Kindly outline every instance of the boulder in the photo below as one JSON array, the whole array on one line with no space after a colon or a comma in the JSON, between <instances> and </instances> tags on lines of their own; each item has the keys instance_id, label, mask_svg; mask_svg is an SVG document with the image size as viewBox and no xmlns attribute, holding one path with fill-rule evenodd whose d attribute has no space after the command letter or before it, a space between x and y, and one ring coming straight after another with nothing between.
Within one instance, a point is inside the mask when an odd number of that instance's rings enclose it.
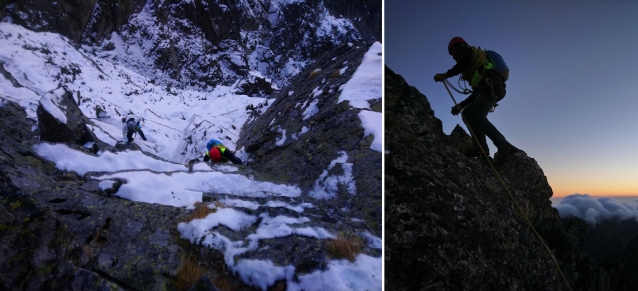
<instances>
[{"instance_id":1,"label":"boulder","mask_svg":"<svg viewBox=\"0 0 638 291\"><path fill-rule=\"evenodd\" d=\"M96 105L94 109L95 109L96 118L108 118L112 117L108 114L108 112L103 109L102 106L98 105Z\"/></svg>"},{"instance_id":2,"label":"boulder","mask_svg":"<svg viewBox=\"0 0 638 291\"><path fill-rule=\"evenodd\" d=\"M66 87L60 87L45 94L40 101L37 108L37 113L40 132L40 139L43 141L69 143L84 145L88 143L95 143L97 139L94 133L86 126L88 119L85 117L73 98L73 93Z\"/></svg>"},{"instance_id":3,"label":"boulder","mask_svg":"<svg viewBox=\"0 0 638 291\"><path fill-rule=\"evenodd\" d=\"M242 79L238 85L240 89L237 94L252 96L270 96L276 90L272 87L274 86L269 79L265 78L259 74L250 72L246 78Z\"/></svg>"}]
</instances>

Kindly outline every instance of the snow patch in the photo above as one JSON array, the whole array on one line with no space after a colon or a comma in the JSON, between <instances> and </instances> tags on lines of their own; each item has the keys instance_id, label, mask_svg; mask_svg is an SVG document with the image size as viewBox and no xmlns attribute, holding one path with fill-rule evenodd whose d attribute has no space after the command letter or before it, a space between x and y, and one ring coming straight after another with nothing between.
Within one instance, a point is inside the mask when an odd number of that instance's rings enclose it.
<instances>
[{"instance_id":1,"label":"snow patch","mask_svg":"<svg viewBox=\"0 0 638 291\"><path fill-rule=\"evenodd\" d=\"M382 285L381 280L382 274L381 270L382 262L381 258L374 258L360 253L352 264L346 260L330 261L323 272L319 270L307 275L299 276L299 282L289 282L288 290L293 291L299 291L303 290L308 291L335 290L382 290Z\"/></svg>"},{"instance_id":2,"label":"snow patch","mask_svg":"<svg viewBox=\"0 0 638 291\"><path fill-rule=\"evenodd\" d=\"M339 151L340 156L331 162L328 167L315 182L314 188L309 191L309 195L317 199L331 199L337 196L339 188L339 184L343 184L351 195L356 195L356 187L352 172L353 163L346 163L349 155L344 151ZM330 175L329 171L334 168L338 163L343 171L343 175Z\"/></svg>"},{"instance_id":3,"label":"snow patch","mask_svg":"<svg viewBox=\"0 0 638 291\"><path fill-rule=\"evenodd\" d=\"M301 135L309 131L309 128L305 126L303 126L299 134L300 135Z\"/></svg>"},{"instance_id":4,"label":"snow patch","mask_svg":"<svg viewBox=\"0 0 638 291\"><path fill-rule=\"evenodd\" d=\"M317 99L316 99L312 101L304 111L303 114L303 119L304 121L310 118L315 115L319 112L319 108L318 108L317 104L319 100Z\"/></svg>"},{"instance_id":5,"label":"snow patch","mask_svg":"<svg viewBox=\"0 0 638 291\"><path fill-rule=\"evenodd\" d=\"M364 129L364 136L373 135L374 137L373 141L370 146L371 149L380 152L382 151L382 137L383 133L382 126L382 113L365 110L361 110L358 115L362 122L362 126Z\"/></svg>"},{"instance_id":6,"label":"snow patch","mask_svg":"<svg viewBox=\"0 0 638 291\"><path fill-rule=\"evenodd\" d=\"M218 200L224 205L231 207L238 207L245 208L253 210L257 210L260 206L259 204L251 201L247 201L238 199L222 199Z\"/></svg>"},{"instance_id":7,"label":"snow patch","mask_svg":"<svg viewBox=\"0 0 638 291\"><path fill-rule=\"evenodd\" d=\"M64 144L60 144L41 143L33 146L35 153L47 160L54 162L59 170L66 171L74 171L80 175L83 175L88 172L113 172L127 170L140 170L151 169L168 172L177 171L186 171L187 169L182 165L161 161L145 155L139 151L127 151L115 153L110 152L106 152L99 157L91 155L72 149Z\"/></svg>"},{"instance_id":8,"label":"snow patch","mask_svg":"<svg viewBox=\"0 0 638 291\"><path fill-rule=\"evenodd\" d=\"M382 46L380 42L375 42L366 53L362 62L355 72L352 77L344 86L338 101L339 103L346 100L350 101L350 107L359 108L370 109L368 100L378 99L382 97L382 58L381 54L382 50Z\"/></svg>"},{"instance_id":9,"label":"snow patch","mask_svg":"<svg viewBox=\"0 0 638 291\"><path fill-rule=\"evenodd\" d=\"M275 143L275 145L280 146L281 146L285 143L286 139L286 130L284 129L279 128L278 131L280 134L281 132L281 138L278 138Z\"/></svg>"},{"instance_id":10,"label":"snow patch","mask_svg":"<svg viewBox=\"0 0 638 291\"><path fill-rule=\"evenodd\" d=\"M109 180L105 180L98 183L98 187L102 190L110 189L111 188L115 185L115 181Z\"/></svg>"},{"instance_id":11,"label":"snow patch","mask_svg":"<svg viewBox=\"0 0 638 291\"><path fill-rule=\"evenodd\" d=\"M273 264L271 260L264 261L260 260L253 260L243 259L238 262L235 268L237 272L244 282L255 287L261 288L263 290L267 290L268 286L272 285L278 280L285 279L289 281L291 280L295 270L294 266L289 265L284 267L276 266Z\"/></svg>"}]
</instances>

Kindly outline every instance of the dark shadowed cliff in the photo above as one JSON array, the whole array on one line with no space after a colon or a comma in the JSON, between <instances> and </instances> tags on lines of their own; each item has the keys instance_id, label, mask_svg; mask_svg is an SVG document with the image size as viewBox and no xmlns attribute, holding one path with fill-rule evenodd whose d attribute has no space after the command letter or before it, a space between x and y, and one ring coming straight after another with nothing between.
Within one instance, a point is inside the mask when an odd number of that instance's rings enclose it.
<instances>
[{"instance_id":1,"label":"dark shadowed cliff","mask_svg":"<svg viewBox=\"0 0 638 291\"><path fill-rule=\"evenodd\" d=\"M436 118L425 96L406 83L404 79L386 67L385 72L385 225L385 285L388 290L566 290L566 286L548 254L512 201L499 180L483 158L466 158L461 151L472 141L463 129L457 126L450 135L443 134L441 121ZM585 221L577 219L561 220L549 200L553 193L542 170L535 160L522 151L512 157L497 170L515 200L549 246L573 290L620 290L611 285L609 275L582 252L586 229Z\"/></svg>"}]
</instances>

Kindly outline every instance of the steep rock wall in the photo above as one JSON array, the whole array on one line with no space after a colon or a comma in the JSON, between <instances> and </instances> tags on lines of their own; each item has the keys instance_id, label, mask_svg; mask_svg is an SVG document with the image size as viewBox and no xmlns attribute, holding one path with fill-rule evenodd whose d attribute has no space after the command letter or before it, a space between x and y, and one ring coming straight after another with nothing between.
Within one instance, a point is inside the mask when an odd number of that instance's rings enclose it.
<instances>
[{"instance_id":1,"label":"steep rock wall","mask_svg":"<svg viewBox=\"0 0 638 291\"><path fill-rule=\"evenodd\" d=\"M114 31L118 30L123 24L127 23L131 14L139 12L147 0L136 0L132 1L124 0L61 0L57 1L31 0L26 1L6 0L6 4L0 12L0 19L7 17L14 23L21 25L34 31L43 32L57 32L78 44L85 38L90 41L100 40Z\"/></svg>"},{"instance_id":2,"label":"steep rock wall","mask_svg":"<svg viewBox=\"0 0 638 291\"><path fill-rule=\"evenodd\" d=\"M467 158L461 153L471 138L458 126L449 136L443 133L440 120L436 118L425 96L406 83L404 79L386 67L385 72L385 223L385 287L394 290L565 290L565 285L547 252L517 209L504 188L483 157ZM516 202L546 241L574 290L610 290L609 276L582 253L586 225L578 222L563 222L549 201L552 191L542 170L535 161L523 151L514 155L497 170Z\"/></svg>"},{"instance_id":3,"label":"steep rock wall","mask_svg":"<svg viewBox=\"0 0 638 291\"><path fill-rule=\"evenodd\" d=\"M249 120L245 125L237 142L238 148L244 147L246 151L253 154L255 161L250 164L255 170L276 181L298 185L306 196L315 186L315 182L335 159L339 158L341 152L345 152L348 157L347 163L352 163L352 175L356 185L356 195L349 194L346 185L339 185L339 196L334 199L315 201L328 211L338 213L347 217L363 218L376 235L381 235L381 153L370 149L374 136L365 135L358 113L362 110L351 108L348 102L338 102L341 93L340 88L351 78L370 46L368 43L355 46L342 46L334 50L299 74L290 86L277 93L276 99L266 112L261 113L258 118ZM373 111L380 112L381 98L369 102ZM318 113L310 117L306 118L309 111L315 105ZM334 168L330 174L340 175L344 172ZM339 210L343 208L350 209L347 213ZM339 71L345 67L348 68L340 75Z\"/></svg>"}]
</instances>

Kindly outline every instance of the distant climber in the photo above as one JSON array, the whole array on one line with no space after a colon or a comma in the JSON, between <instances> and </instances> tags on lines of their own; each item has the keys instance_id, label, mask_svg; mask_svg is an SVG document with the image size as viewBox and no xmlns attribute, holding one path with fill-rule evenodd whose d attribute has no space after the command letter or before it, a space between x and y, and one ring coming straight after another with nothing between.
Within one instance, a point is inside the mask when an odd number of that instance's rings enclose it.
<instances>
[{"instance_id":1,"label":"distant climber","mask_svg":"<svg viewBox=\"0 0 638 291\"><path fill-rule=\"evenodd\" d=\"M145 142L147 140L142 130L141 129L140 122L144 119L137 117L138 118L132 117L122 117L122 122L123 124L122 131L125 138L126 144L130 144L134 139L133 134L137 132L142 138Z\"/></svg>"},{"instance_id":2,"label":"distant climber","mask_svg":"<svg viewBox=\"0 0 638 291\"><path fill-rule=\"evenodd\" d=\"M226 148L219 140L212 139L206 144L207 150L204 156L204 161L206 162L210 161L217 162L226 163L229 161L235 164L243 164L243 162L233 154L233 152Z\"/></svg>"},{"instance_id":3,"label":"distant climber","mask_svg":"<svg viewBox=\"0 0 638 291\"><path fill-rule=\"evenodd\" d=\"M496 166L502 165L508 157L519 150L508 142L504 137L487 118L489 111L506 95L505 82L506 77L494 69L494 64L487 56L485 51L468 45L462 37L453 37L448 44L448 52L457 63L445 73L436 74L433 79L437 82L443 81L448 78L460 74L462 79L470 83L473 91L471 95L456 106L452 106L452 115L458 115L462 110L465 124L473 131L485 154L489 155L489 149L486 142L486 134L498 149L494 162ZM475 145L465 151L465 156L474 157L484 154L474 140Z\"/></svg>"},{"instance_id":4,"label":"distant climber","mask_svg":"<svg viewBox=\"0 0 638 291\"><path fill-rule=\"evenodd\" d=\"M96 115L97 118L110 118L110 116L100 105L96 105L95 107Z\"/></svg>"}]
</instances>

